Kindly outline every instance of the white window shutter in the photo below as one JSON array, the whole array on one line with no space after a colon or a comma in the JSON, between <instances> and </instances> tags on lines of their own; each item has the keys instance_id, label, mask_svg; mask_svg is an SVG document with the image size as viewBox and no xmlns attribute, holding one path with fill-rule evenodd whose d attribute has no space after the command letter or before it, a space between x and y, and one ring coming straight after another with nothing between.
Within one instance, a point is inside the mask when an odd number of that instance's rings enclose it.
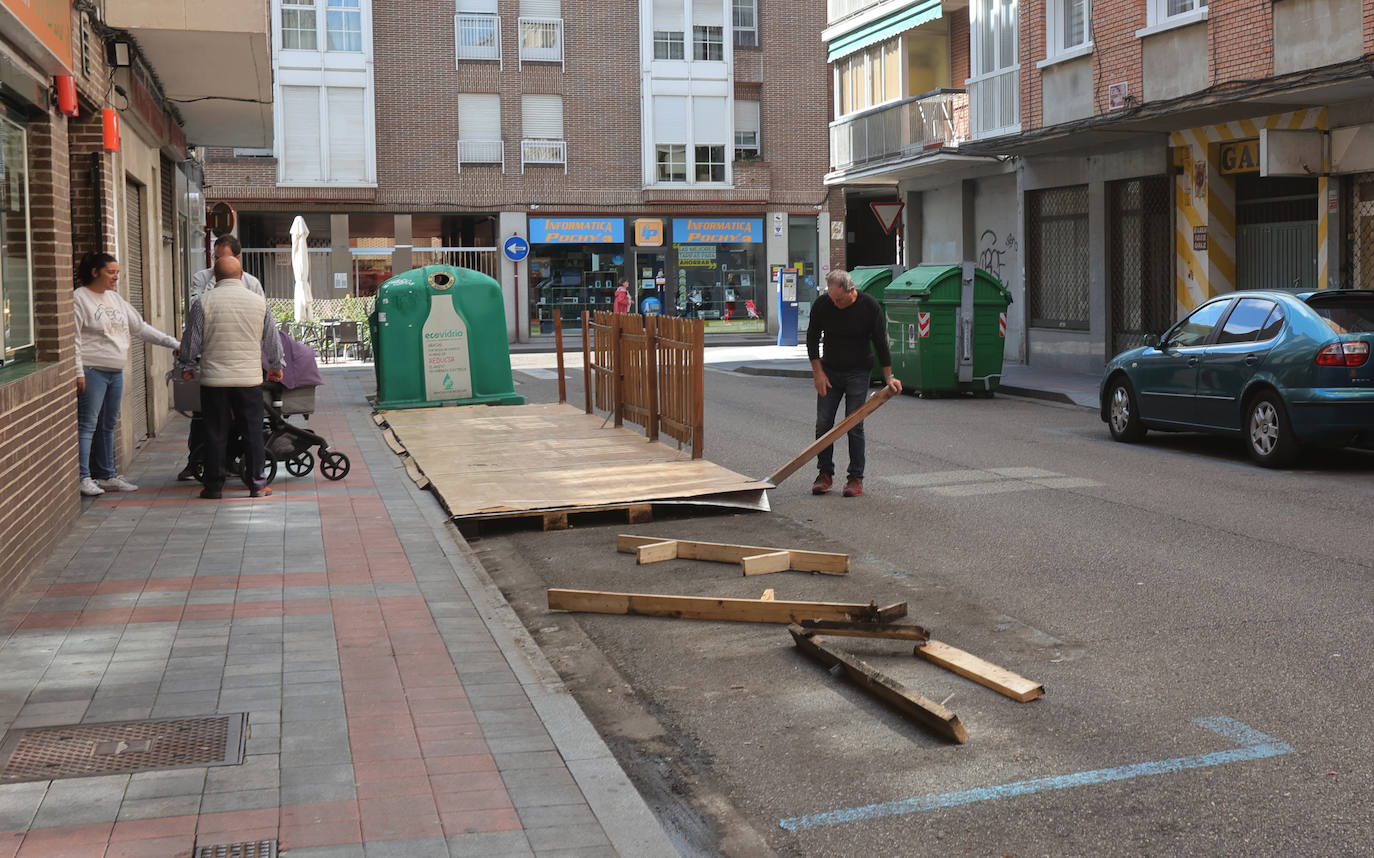
<instances>
[{"instance_id":1,"label":"white window shutter","mask_svg":"<svg viewBox=\"0 0 1374 858\"><path fill-rule=\"evenodd\" d=\"M724 144L730 143L727 124L726 99L721 97L694 96L693 101L693 136L695 145Z\"/></svg>"},{"instance_id":2,"label":"white window shutter","mask_svg":"<svg viewBox=\"0 0 1374 858\"><path fill-rule=\"evenodd\" d=\"M364 101L364 90L360 88L329 87L327 91L329 125L330 179L334 181L364 181L367 177Z\"/></svg>"},{"instance_id":3,"label":"white window shutter","mask_svg":"<svg viewBox=\"0 0 1374 858\"><path fill-rule=\"evenodd\" d=\"M520 0L519 13L521 17L532 17L561 18L561 0Z\"/></svg>"},{"instance_id":4,"label":"white window shutter","mask_svg":"<svg viewBox=\"0 0 1374 858\"><path fill-rule=\"evenodd\" d=\"M496 94L458 94L458 102L459 138L463 140L482 140L493 141L502 139L500 123L500 96Z\"/></svg>"},{"instance_id":5,"label":"white window shutter","mask_svg":"<svg viewBox=\"0 0 1374 858\"><path fill-rule=\"evenodd\" d=\"M654 96L653 102L654 143L688 143L687 116L687 98L683 96Z\"/></svg>"},{"instance_id":6,"label":"white window shutter","mask_svg":"<svg viewBox=\"0 0 1374 858\"><path fill-rule=\"evenodd\" d=\"M289 182L319 181L322 177L321 138L320 129L320 91L318 87L308 86L282 86L280 90L282 100L283 180Z\"/></svg>"},{"instance_id":7,"label":"white window shutter","mask_svg":"<svg viewBox=\"0 0 1374 858\"><path fill-rule=\"evenodd\" d=\"M756 133L760 131L760 106L758 101L737 100L734 103L735 132L752 132Z\"/></svg>"},{"instance_id":8,"label":"white window shutter","mask_svg":"<svg viewBox=\"0 0 1374 858\"><path fill-rule=\"evenodd\" d=\"M562 97L557 95L522 95L522 137L529 139L540 139L563 140L563 104Z\"/></svg>"},{"instance_id":9,"label":"white window shutter","mask_svg":"<svg viewBox=\"0 0 1374 858\"><path fill-rule=\"evenodd\" d=\"M498 13L498 0L457 0L457 12L466 12L496 14Z\"/></svg>"},{"instance_id":10,"label":"white window shutter","mask_svg":"<svg viewBox=\"0 0 1374 858\"><path fill-rule=\"evenodd\" d=\"M725 22L725 5L724 0L693 0L693 26L706 26L723 27Z\"/></svg>"},{"instance_id":11,"label":"white window shutter","mask_svg":"<svg viewBox=\"0 0 1374 858\"><path fill-rule=\"evenodd\" d=\"M685 18L683 0L653 0L653 16L652 29L658 31L683 31Z\"/></svg>"}]
</instances>

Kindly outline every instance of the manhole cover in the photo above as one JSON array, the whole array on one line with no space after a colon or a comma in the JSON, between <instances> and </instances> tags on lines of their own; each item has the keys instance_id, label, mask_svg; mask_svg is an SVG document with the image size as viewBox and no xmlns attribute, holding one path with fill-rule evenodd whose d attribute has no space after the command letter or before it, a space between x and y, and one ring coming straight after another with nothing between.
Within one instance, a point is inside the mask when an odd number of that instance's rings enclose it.
<instances>
[{"instance_id":1,"label":"manhole cover","mask_svg":"<svg viewBox=\"0 0 1374 858\"><path fill-rule=\"evenodd\" d=\"M236 765L242 762L246 712L228 715L11 730L0 745L0 760L4 760L0 784L196 766Z\"/></svg>"},{"instance_id":2,"label":"manhole cover","mask_svg":"<svg viewBox=\"0 0 1374 858\"><path fill-rule=\"evenodd\" d=\"M239 842L234 843L197 846L193 858L277 858L277 848L278 844L276 840L263 840L259 841Z\"/></svg>"}]
</instances>

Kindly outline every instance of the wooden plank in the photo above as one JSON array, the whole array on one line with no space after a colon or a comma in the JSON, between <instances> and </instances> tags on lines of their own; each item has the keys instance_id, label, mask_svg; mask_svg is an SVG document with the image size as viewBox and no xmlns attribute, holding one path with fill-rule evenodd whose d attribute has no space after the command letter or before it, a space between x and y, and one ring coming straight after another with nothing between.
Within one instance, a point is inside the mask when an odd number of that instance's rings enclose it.
<instances>
[{"instance_id":1,"label":"wooden plank","mask_svg":"<svg viewBox=\"0 0 1374 858\"><path fill-rule=\"evenodd\" d=\"M673 618L786 624L809 618L880 622L885 615L905 615L907 603L899 603L882 608L872 604L863 604L720 598L560 589L548 589L549 609L602 613L668 617Z\"/></svg>"},{"instance_id":2,"label":"wooden plank","mask_svg":"<svg viewBox=\"0 0 1374 858\"><path fill-rule=\"evenodd\" d=\"M555 342L557 361L559 404L567 402L564 356L563 351L563 330L560 310L556 308L552 312L552 318L555 335Z\"/></svg>"},{"instance_id":3,"label":"wooden plank","mask_svg":"<svg viewBox=\"0 0 1374 858\"><path fill-rule=\"evenodd\" d=\"M391 428L385 428L382 433L384 441L391 450L398 455L405 455L406 449L400 442Z\"/></svg>"},{"instance_id":4,"label":"wooden plank","mask_svg":"<svg viewBox=\"0 0 1374 858\"><path fill-rule=\"evenodd\" d=\"M765 590L760 598L761 601L775 601L775 591L772 587Z\"/></svg>"},{"instance_id":5,"label":"wooden plank","mask_svg":"<svg viewBox=\"0 0 1374 858\"><path fill-rule=\"evenodd\" d=\"M373 412L372 418L377 426L384 426L387 421L386 417L380 412Z\"/></svg>"},{"instance_id":6,"label":"wooden plank","mask_svg":"<svg viewBox=\"0 0 1374 858\"><path fill-rule=\"evenodd\" d=\"M901 625L870 623L860 623L820 620L802 620L801 625L804 629L829 635L893 639L925 642L930 636L925 628L915 625Z\"/></svg>"},{"instance_id":7,"label":"wooden plank","mask_svg":"<svg viewBox=\"0 0 1374 858\"><path fill-rule=\"evenodd\" d=\"M717 543L678 539L679 549L678 558L728 563L740 563L747 557L788 550L790 570L818 572L826 574L847 574L849 570L849 555L838 553L792 550L770 547ZM638 545L663 541L668 538L622 534L617 536L617 550L622 553L632 553Z\"/></svg>"},{"instance_id":8,"label":"wooden plank","mask_svg":"<svg viewBox=\"0 0 1374 858\"><path fill-rule=\"evenodd\" d=\"M627 517L630 524L646 523L652 521L653 517L653 509L652 504L633 504L627 507Z\"/></svg>"},{"instance_id":9,"label":"wooden plank","mask_svg":"<svg viewBox=\"0 0 1374 858\"><path fill-rule=\"evenodd\" d=\"M745 576L760 575L790 570L790 553L784 550L742 557L740 562Z\"/></svg>"},{"instance_id":10,"label":"wooden plank","mask_svg":"<svg viewBox=\"0 0 1374 858\"><path fill-rule=\"evenodd\" d=\"M678 543L674 539L661 542L649 543L638 546L637 551L637 564L642 565L669 560L677 558Z\"/></svg>"},{"instance_id":11,"label":"wooden plank","mask_svg":"<svg viewBox=\"0 0 1374 858\"><path fill-rule=\"evenodd\" d=\"M785 479L817 455L826 447L830 445L895 395L891 388L884 387L872 396L857 410L834 427L800 454L773 473L767 480L776 487Z\"/></svg>"},{"instance_id":12,"label":"wooden plank","mask_svg":"<svg viewBox=\"0 0 1374 858\"><path fill-rule=\"evenodd\" d=\"M427 477L423 474L413 458L408 456L404 458L404 466L409 476L418 487L422 489L427 487L430 483Z\"/></svg>"},{"instance_id":13,"label":"wooden plank","mask_svg":"<svg viewBox=\"0 0 1374 858\"><path fill-rule=\"evenodd\" d=\"M568 519L566 511L554 511L542 513L543 531L556 530L563 530L568 529Z\"/></svg>"},{"instance_id":14,"label":"wooden plank","mask_svg":"<svg viewBox=\"0 0 1374 858\"><path fill-rule=\"evenodd\" d=\"M828 668L839 667L857 687L891 706L904 716L946 740L961 744L967 741L967 731L956 714L945 707L918 694L859 659L826 645L822 638L794 624L788 628L798 649L809 657Z\"/></svg>"},{"instance_id":15,"label":"wooden plank","mask_svg":"<svg viewBox=\"0 0 1374 858\"><path fill-rule=\"evenodd\" d=\"M983 685L1020 702L1027 702L1043 695L1044 689L1042 685L957 648L935 640L930 640L915 647L915 655Z\"/></svg>"}]
</instances>

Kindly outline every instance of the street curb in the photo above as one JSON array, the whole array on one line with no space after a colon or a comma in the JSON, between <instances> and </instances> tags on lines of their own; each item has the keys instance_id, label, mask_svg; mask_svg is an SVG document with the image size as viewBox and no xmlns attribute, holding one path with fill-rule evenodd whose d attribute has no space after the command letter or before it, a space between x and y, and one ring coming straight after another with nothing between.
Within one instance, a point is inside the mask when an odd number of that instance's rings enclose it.
<instances>
[{"instance_id":1,"label":"street curb","mask_svg":"<svg viewBox=\"0 0 1374 858\"><path fill-rule=\"evenodd\" d=\"M769 377L805 378L809 380L814 374L809 370L797 370L781 368L777 369L745 365L735 367L732 371L742 374L754 376Z\"/></svg>"},{"instance_id":2,"label":"street curb","mask_svg":"<svg viewBox=\"0 0 1374 858\"><path fill-rule=\"evenodd\" d=\"M1072 405L1079 405L1069 396L1061 392L1016 386L1003 382L997 387L997 392L1010 395L1043 400Z\"/></svg>"}]
</instances>

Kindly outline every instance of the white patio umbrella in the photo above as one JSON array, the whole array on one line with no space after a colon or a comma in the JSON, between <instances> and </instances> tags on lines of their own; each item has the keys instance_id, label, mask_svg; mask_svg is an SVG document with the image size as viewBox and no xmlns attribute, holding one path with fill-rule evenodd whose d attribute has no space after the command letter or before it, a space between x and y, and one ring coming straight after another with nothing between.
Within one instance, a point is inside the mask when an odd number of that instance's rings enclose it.
<instances>
[{"instance_id":1,"label":"white patio umbrella","mask_svg":"<svg viewBox=\"0 0 1374 858\"><path fill-rule=\"evenodd\" d=\"M293 293L295 321L300 324L310 321L312 296L310 282L310 264L307 240L309 231L302 216L296 216L290 229L291 241L291 262L294 278L294 289Z\"/></svg>"}]
</instances>

